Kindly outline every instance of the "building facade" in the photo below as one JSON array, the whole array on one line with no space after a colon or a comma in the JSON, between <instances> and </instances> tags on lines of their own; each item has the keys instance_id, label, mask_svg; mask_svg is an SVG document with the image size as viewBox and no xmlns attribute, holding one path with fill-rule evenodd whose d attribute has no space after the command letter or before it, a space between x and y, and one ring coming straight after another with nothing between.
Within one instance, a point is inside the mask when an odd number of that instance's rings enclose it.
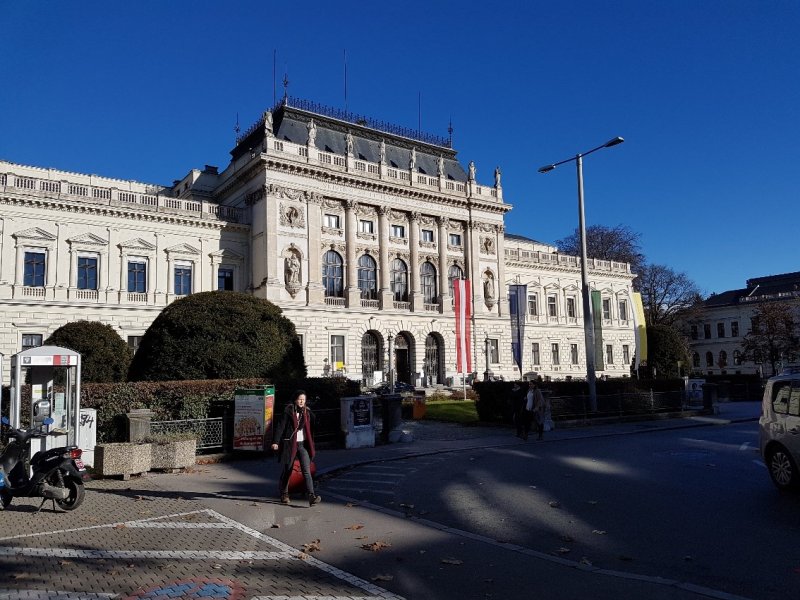
<instances>
[{"instance_id":1,"label":"building facade","mask_svg":"<svg viewBox=\"0 0 800 600\"><path fill-rule=\"evenodd\" d=\"M527 284L528 300L522 370L558 379L585 377L580 258L559 254L554 247L505 232L505 216L513 207L504 200L499 168L491 185L478 184L474 163L463 168L449 142L286 98L239 138L225 170L207 165L166 187L0 162L0 352L7 356L40 343L63 323L81 319L110 323L133 348L162 308L186 294L215 289L248 292L277 304L297 326L310 376L340 374L372 385L392 371L400 382L444 384L457 380L452 282L462 278L472 280L472 371L510 378L521 376L513 359L507 295L510 283ZM631 273L628 264L589 259L590 286L602 296L603 376L627 376L635 351Z\"/></svg>"},{"instance_id":2,"label":"building facade","mask_svg":"<svg viewBox=\"0 0 800 600\"><path fill-rule=\"evenodd\" d=\"M727 291L712 295L695 310L685 324L688 330L692 355L692 370L696 373L712 375L727 374L759 374L765 378L775 374L768 360L744 360L741 348L744 336L751 331L758 309L768 303L787 303L795 312L795 323L800 323L800 272L747 279L745 288ZM779 372L782 367L797 365L787 357L774 369Z\"/></svg>"}]
</instances>

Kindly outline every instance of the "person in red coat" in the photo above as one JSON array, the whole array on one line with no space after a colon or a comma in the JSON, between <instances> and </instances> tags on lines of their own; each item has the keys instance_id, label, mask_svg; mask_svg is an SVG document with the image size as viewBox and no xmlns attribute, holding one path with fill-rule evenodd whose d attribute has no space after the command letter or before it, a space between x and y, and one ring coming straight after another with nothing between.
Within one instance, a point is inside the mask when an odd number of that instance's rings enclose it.
<instances>
[{"instance_id":1,"label":"person in red coat","mask_svg":"<svg viewBox=\"0 0 800 600\"><path fill-rule=\"evenodd\" d=\"M309 499L309 506L313 506L321 501L321 497L315 494L311 469L311 462L314 458L315 452L312 430L313 413L306 406L306 393L302 390L297 390L294 394L293 403L287 406L275 431L272 446L273 452L280 449L279 460L283 466L279 484L281 504L289 505L289 480L292 472L295 459L299 460Z\"/></svg>"}]
</instances>

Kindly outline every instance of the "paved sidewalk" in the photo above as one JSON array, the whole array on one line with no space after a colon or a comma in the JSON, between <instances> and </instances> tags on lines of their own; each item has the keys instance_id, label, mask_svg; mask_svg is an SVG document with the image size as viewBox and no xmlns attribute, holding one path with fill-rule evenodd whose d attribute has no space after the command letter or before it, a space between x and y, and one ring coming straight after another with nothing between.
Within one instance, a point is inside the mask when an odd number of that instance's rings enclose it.
<instances>
[{"instance_id":1,"label":"paved sidewalk","mask_svg":"<svg viewBox=\"0 0 800 600\"><path fill-rule=\"evenodd\" d=\"M368 506L359 506L330 496L313 509L296 499L288 508L276 502L278 464L264 458L198 466L184 475L150 474L130 481L100 480L89 483L85 504L72 513L54 512L49 504L36 514L38 502L15 499L8 510L0 512L0 600L83 599L108 598L154 600L198 598L236 600L318 599L507 598L519 597L515 582L518 573L534 570L539 581L559 581L557 597L567 598L695 600L709 597L732 600L733 596L667 582L603 572L493 540L488 540ZM470 449L524 444L509 427L465 427L447 423L412 421L403 424L415 441L357 449L322 450L317 457L318 477L355 465ZM663 429L707 426L758 419L760 403L720 403L718 415L555 429L545 434L545 444L586 437L628 435ZM495 563L491 595L477 595L476 582L463 574L482 572L489 556ZM387 542L390 550L369 552L363 546ZM465 563L460 571L453 562L454 554Z\"/></svg>"}]
</instances>

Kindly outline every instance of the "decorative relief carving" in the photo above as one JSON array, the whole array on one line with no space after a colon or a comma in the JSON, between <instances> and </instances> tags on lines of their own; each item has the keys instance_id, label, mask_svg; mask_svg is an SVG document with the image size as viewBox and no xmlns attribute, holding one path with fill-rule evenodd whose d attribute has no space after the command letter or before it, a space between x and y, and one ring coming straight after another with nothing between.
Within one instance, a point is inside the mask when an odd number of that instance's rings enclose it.
<instances>
[{"instance_id":1,"label":"decorative relief carving","mask_svg":"<svg viewBox=\"0 0 800 600\"><path fill-rule=\"evenodd\" d=\"M431 242L421 241L419 245L423 248L434 249L436 249L436 244L435 242Z\"/></svg>"},{"instance_id":2,"label":"decorative relief carving","mask_svg":"<svg viewBox=\"0 0 800 600\"><path fill-rule=\"evenodd\" d=\"M326 250L333 250L342 253L344 253L346 249L346 245L342 243L339 243L328 240L329 241L321 241L321 249Z\"/></svg>"},{"instance_id":3,"label":"decorative relief carving","mask_svg":"<svg viewBox=\"0 0 800 600\"><path fill-rule=\"evenodd\" d=\"M495 253L495 243L493 238L489 237L481 237L480 242L480 249L482 254L490 255Z\"/></svg>"},{"instance_id":4,"label":"decorative relief carving","mask_svg":"<svg viewBox=\"0 0 800 600\"><path fill-rule=\"evenodd\" d=\"M343 230L339 228L334 228L323 226L321 228L322 233L330 235L341 237L343 234Z\"/></svg>"},{"instance_id":5,"label":"decorative relief carving","mask_svg":"<svg viewBox=\"0 0 800 600\"><path fill-rule=\"evenodd\" d=\"M434 222L434 218L430 216L420 216L418 219L421 225L432 225Z\"/></svg>"},{"instance_id":6,"label":"decorative relief carving","mask_svg":"<svg viewBox=\"0 0 800 600\"><path fill-rule=\"evenodd\" d=\"M389 238L390 242L404 245L408 245L408 241L406 238L402 238L396 237L390 235Z\"/></svg>"},{"instance_id":7,"label":"decorative relief carving","mask_svg":"<svg viewBox=\"0 0 800 600\"><path fill-rule=\"evenodd\" d=\"M329 208L333 208L342 209L342 202L338 200L328 198L322 199L322 206Z\"/></svg>"},{"instance_id":8,"label":"decorative relief carving","mask_svg":"<svg viewBox=\"0 0 800 600\"><path fill-rule=\"evenodd\" d=\"M389 207L385 205L379 205L376 210L379 216L390 216L392 213L392 209Z\"/></svg>"},{"instance_id":9,"label":"decorative relief carving","mask_svg":"<svg viewBox=\"0 0 800 600\"><path fill-rule=\"evenodd\" d=\"M458 233L465 231L465 223L461 221L454 220L450 220L448 224L449 230Z\"/></svg>"},{"instance_id":10,"label":"decorative relief carving","mask_svg":"<svg viewBox=\"0 0 800 600\"><path fill-rule=\"evenodd\" d=\"M422 258L419 261L418 267L419 267L426 262L429 262L438 268L439 262L439 260L437 256L427 255Z\"/></svg>"},{"instance_id":11,"label":"decorative relief carving","mask_svg":"<svg viewBox=\"0 0 800 600\"><path fill-rule=\"evenodd\" d=\"M360 204L356 201L351 199L347 199L344 203L346 210L351 211L358 211L359 205Z\"/></svg>"},{"instance_id":12,"label":"decorative relief carving","mask_svg":"<svg viewBox=\"0 0 800 600\"><path fill-rule=\"evenodd\" d=\"M310 203L317 205L321 205L324 198L322 195L316 192L307 192L306 200Z\"/></svg>"},{"instance_id":13,"label":"decorative relief carving","mask_svg":"<svg viewBox=\"0 0 800 600\"><path fill-rule=\"evenodd\" d=\"M440 227L444 227L446 230L450 225L450 220L448 217L440 216L436 216L435 218L437 223Z\"/></svg>"},{"instance_id":14,"label":"decorative relief carving","mask_svg":"<svg viewBox=\"0 0 800 600\"><path fill-rule=\"evenodd\" d=\"M247 206L254 205L265 197L268 191L267 185L266 185L252 192L245 194L244 199Z\"/></svg>"},{"instance_id":15,"label":"decorative relief carving","mask_svg":"<svg viewBox=\"0 0 800 600\"><path fill-rule=\"evenodd\" d=\"M374 216L377 211L376 207L368 205L361 204L357 204L355 210L356 214L360 216Z\"/></svg>"},{"instance_id":16,"label":"decorative relief carving","mask_svg":"<svg viewBox=\"0 0 800 600\"><path fill-rule=\"evenodd\" d=\"M455 245L449 244L448 245L447 247L449 252L455 252L462 253L463 251L463 247L459 245Z\"/></svg>"},{"instance_id":17,"label":"decorative relief carving","mask_svg":"<svg viewBox=\"0 0 800 600\"><path fill-rule=\"evenodd\" d=\"M365 240L369 240L373 241L377 240L377 235L374 233L359 232L361 231L357 232L357 238Z\"/></svg>"},{"instance_id":18,"label":"decorative relief carving","mask_svg":"<svg viewBox=\"0 0 800 600\"><path fill-rule=\"evenodd\" d=\"M407 217L406 213L392 209L388 214L391 219L404 222L406 221Z\"/></svg>"},{"instance_id":19,"label":"decorative relief carving","mask_svg":"<svg viewBox=\"0 0 800 600\"><path fill-rule=\"evenodd\" d=\"M421 213L417 211L412 211L408 213L408 217L409 221L414 222L420 221Z\"/></svg>"},{"instance_id":20,"label":"decorative relief carving","mask_svg":"<svg viewBox=\"0 0 800 600\"><path fill-rule=\"evenodd\" d=\"M267 191L271 196L275 196L281 199L301 200L306 198L308 192L302 190L298 190L274 184L269 184Z\"/></svg>"},{"instance_id":21,"label":"decorative relief carving","mask_svg":"<svg viewBox=\"0 0 800 600\"><path fill-rule=\"evenodd\" d=\"M280 225L296 228L305 228L305 223L304 212L302 207L298 207L290 204L285 204L281 203L280 208Z\"/></svg>"}]
</instances>

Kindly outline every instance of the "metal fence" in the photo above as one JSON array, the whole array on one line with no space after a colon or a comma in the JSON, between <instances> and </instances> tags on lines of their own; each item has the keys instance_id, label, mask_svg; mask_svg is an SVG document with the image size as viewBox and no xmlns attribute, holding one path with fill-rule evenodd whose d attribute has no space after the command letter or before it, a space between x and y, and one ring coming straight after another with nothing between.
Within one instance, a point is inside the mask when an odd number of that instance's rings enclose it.
<instances>
[{"instance_id":1,"label":"metal fence","mask_svg":"<svg viewBox=\"0 0 800 600\"><path fill-rule=\"evenodd\" d=\"M552 414L555 419L567 420L594 417L617 417L675 411L683 408L684 395L683 391L663 392L649 392L622 393L597 396L597 413L589 413L589 399L585 396L575 396L551 397Z\"/></svg>"},{"instance_id":2,"label":"metal fence","mask_svg":"<svg viewBox=\"0 0 800 600\"><path fill-rule=\"evenodd\" d=\"M223 417L179 420L167 421L155 421L150 424L151 434L158 435L182 434L189 433L197 436L197 450L202 451L214 449L222 449L224 445L224 434L225 426Z\"/></svg>"}]
</instances>

